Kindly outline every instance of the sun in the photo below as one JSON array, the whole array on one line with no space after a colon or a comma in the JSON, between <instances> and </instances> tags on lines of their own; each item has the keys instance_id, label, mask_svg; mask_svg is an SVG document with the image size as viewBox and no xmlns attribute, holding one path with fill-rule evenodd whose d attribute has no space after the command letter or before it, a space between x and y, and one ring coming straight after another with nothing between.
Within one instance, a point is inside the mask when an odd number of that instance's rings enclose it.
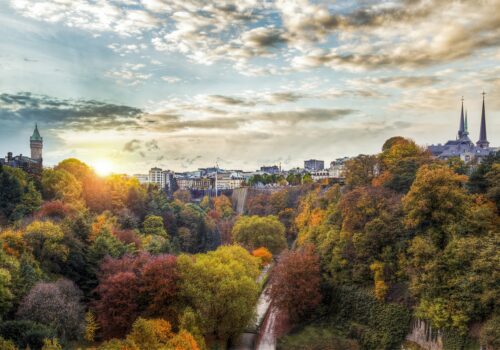
<instances>
[{"instance_id":1,"label":"sun","mask_svg":"<svg viewBox=\"0 0 500 350\"><path fill-rule=\"evenodd\" d=\"M109 175L112 171L112 162L106 159L98 159L93 165L93 167L96 173L101 176L105 176Z\"/></svg>"}]
</instances>

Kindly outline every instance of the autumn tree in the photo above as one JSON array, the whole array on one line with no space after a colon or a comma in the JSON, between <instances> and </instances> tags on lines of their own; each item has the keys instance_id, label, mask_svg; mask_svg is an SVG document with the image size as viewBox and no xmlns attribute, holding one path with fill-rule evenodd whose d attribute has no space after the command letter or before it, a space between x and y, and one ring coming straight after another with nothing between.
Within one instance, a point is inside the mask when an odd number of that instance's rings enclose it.
<instances>
[{"instance_id":1,"label":"autumn tree","mask_svg":"<svg viewBox=\"0 0 500 350\"><path fill-rule=\"evenodd\" d=\"M382 152L379 156L382 173L378 180L382 185L395 191L401 193L406 193L409 189L415 178L417 170L424 164L431 162L431 154L424 148L419 146L412 140L396 137L386 141Z\"/></svg>"},{"instance_id":2,"label":"autumn tree","mask_svg":"<svg viewBox=\"0 0 500 350\"><path fill-rule=\"evenodd\" d=\"M274 305L287 312L291 320L296 321L300 320L314 310L321 300L320 287L321 279L319 257L315 254L312 246L307 246L298 251L289 251L282 253L279 261L272 273L269 293Z\"/></svg>"},{"instance_id":3,"label":"autumn tree","mask_svg":"<svg viewBox=\"0 0 500 350\"><path fill-rule=\"evenodd\" d=\"M277 254L286 247L285 228L283 224L274 216L261 217L257 216L241 216L236 222L233 228L232 233L234 241L239 243L251 250L261 247L267 247L273 254Z\"/></svg>"},{"instance_id":4,"label":"autumn tree","mask_svg":"<svg viewBox=\"0 0 500 350\"><path fill-rule=\"evenodd\" d=\"M77 288L73 282L64 279L60 279L55 282L49 283L41 282L36 284L23 300L18 310L18 316L21 318L49 325L55 328L59 336L64 339L76 339L80 337L82 333L84 325L84 309L81 303L82 295L81 291Z\"/></svg>"},{"instance_id":5,"label":"autumn tree","mask_svg":"<svg viewBox=\"0 0 500 350\"><path fill-rule=\"evenodd\" d=\"M66 203L77 205L81 205L82 185L73 175L65 170L45 169L42 174L42 185L44 198L48 200L60 200Z\"/></svg>"},{"instance_id":6,"label":"autumn tree","mask_svg":"<svg viewBox=\"0 0 500 350\"><path fill-rule=\"evenodd\" d=\"M180 275L180 294L194 310L199 318L201 331L206 335L214 335L219 341L224 342L228 337L239 334L248 324L253 315L255 304L258 298L259 290L256 280L259 273L258 261L243 248L236 246L225 246L205 254L199 254L195 256L181 255L178 260Z\"/></svg>"},{"instance_id":7,"label":"autumn tree","mask_svg":"<svg viewBox=\"0 0 500 350\"><path fill-rule=\"evenodd\" d=\"M358 156L349 160L345 162L345 181L348 186L352 188L361 186L365 186L370 185L376 174L378 163L377 157L372 155L358 155Z\"/></svg>"},{"instance_id":8,"label":"autumn tree","mask_svg":"<svg viewBox=\"0 0 500 350\"><path fill-rule=\"evenodd\" d=\"M252 255L257 258L259 258L261 262L261 266L265 266L271 263L273 255L272 254L268 249L264 247L260 247L252 251Z\"/></svg>"},{"instance_id":9,"label":"autumn tree","mask_svg":"<svg viewBox=\"0 0 500 350\"><path fill-rule=\"evenodd\" d=\"M187 190L182 190L178 189L180 190L175 191L173 195L175 199L179 201L184 203L188 203L191 202L191 195L189 191Z\"/></svg>"},{"instance_id":10,"label":"autumn tree","mask_svg":"<svg viewBox=\"0 0 500 350\"><path fill-rule=\"evenodd\" d=\"M35 257L40 263L43 266L50 270L57 271L61 268L61 266L67 259L69 251L67 246L63 243L64 237L64 233L59 226L49 221L35 221L27 226L23 235L26 241L30 247Z\"/></svg>"},{"instance_id":11,"label":"autumn tree","mask_svg":"<svg viewBox=\"0 0 500 350\"><path fill-rule=\"evenodd\" d=\"M406 215L406 226L419 232L425 233L429 235L438 247L444 247L454 232L455 234L464 221L470 202L464 187L467 177L455 173L447 167L442 165L424 165L419 169L415 180L408 193L403 199L403 204Z\"/></svg>"}]
</instances>

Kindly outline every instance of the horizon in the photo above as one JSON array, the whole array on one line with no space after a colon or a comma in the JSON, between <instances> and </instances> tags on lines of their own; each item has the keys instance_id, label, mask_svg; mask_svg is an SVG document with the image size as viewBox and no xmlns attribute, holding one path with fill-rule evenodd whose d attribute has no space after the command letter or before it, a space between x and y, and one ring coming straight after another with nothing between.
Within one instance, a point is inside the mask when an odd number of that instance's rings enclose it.
<instances>
[{"instance_id":1,"label":"horizon","mask_svg":"<svg viewBox=\"0 0 500 350\"><path fill-rule=\"evenodd\" d=\"M420 145L438 144L454 139L458 129L462 95L467 110L470 136L473 142L478 140L482 93L486 92L486 120L490 145L499 146L500 80L500 16L489 8L500 5L500 0L489 0L480 5L470 2L434 1L353 3L349 1L327 2L298 1L205 3L202 7L196 2L187 1L137 0L121 6L110 0L93 7L88 0L68 2L11 0L0 4L0 18L4 24L0 30L0 154L29 154L29 138L36 122L44 139L44 164L51 166L66 158L75 157L94 167L100 163L109 162L114 173L145 173L153 166L182 172L218 164L225 169L255 170L264 165L281 165L288 169L302 166L305 159L323 159L326 165L335 158L378 153L384 141L394 135L410 138Z\"/></svg>"}]
</instances>

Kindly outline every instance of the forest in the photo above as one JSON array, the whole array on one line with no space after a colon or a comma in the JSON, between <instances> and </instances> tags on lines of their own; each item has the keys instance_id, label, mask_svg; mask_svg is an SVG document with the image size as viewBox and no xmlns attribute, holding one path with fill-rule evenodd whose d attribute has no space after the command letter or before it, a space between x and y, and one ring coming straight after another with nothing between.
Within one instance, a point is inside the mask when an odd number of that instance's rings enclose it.
<instances>
[{"instance_id":1,"label":"forest","mask_svg":"<svg viewBox=\"0 0 500 350\"><path fill-rule=\"evenodd\" d=\"M0 349L154 350L226 349L254 319L256 303L265 283L269 283L269 294L284 321L277 349L386 350L400 349L414 321L423 320L443 334L445 350L479 349L479 344L488 350L500 349L500 151L477 164L464 164L460 159L438 160L411 140L395 136L385 142L379 155L359 155L346 163L344 184L281 178L265 178L267 183L275 181L281 185L276 191L262 191L248 197L243 216L236 213L230 198L223 195L194 201L187 191L176 191L171 199L154 185L140 185L137 179L124 175L97 176L90 166L76 159L67 159L37 175L15 168L0 166ZM261 280L263 267L270 265L268 277Z\"/></svg>"}]
</instances>

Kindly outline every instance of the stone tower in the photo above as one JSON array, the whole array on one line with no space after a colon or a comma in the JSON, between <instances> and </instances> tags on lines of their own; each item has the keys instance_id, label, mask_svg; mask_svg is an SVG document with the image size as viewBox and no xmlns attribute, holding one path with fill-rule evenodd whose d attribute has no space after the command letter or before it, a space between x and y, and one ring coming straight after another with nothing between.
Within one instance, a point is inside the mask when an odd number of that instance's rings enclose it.
<instances>
[{"instance_id":1,"label":"stone tower","mask_svg":"<svg viewBox=\"0 0 500 350\"><path fill-rule=\"evenodd\" d=\"M36 124L35 124L35 128L33 134L30 138L30 142L31 156L32 159L38 161L41 165L42 163L42 156L43 142L43 138L41 137Z\"/></svg>"}]
</instances>

